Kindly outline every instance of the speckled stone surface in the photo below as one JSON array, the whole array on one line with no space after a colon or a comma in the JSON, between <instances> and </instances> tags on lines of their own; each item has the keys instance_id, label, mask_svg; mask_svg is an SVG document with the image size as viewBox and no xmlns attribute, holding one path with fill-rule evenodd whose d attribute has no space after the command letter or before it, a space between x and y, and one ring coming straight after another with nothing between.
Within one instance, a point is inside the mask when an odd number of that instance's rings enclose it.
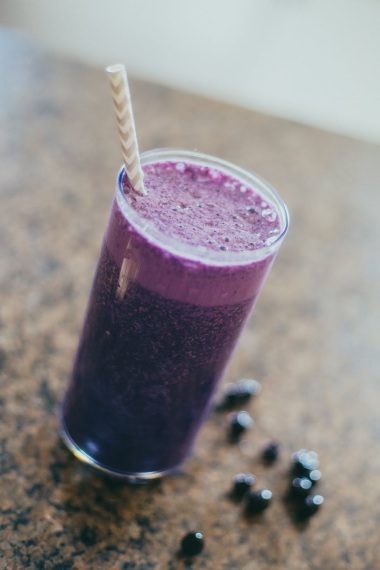
<instances>
[{"instance_id":1,"label":"speckled stone surface","mask_svg":"<svg viewBox=\"0 0 380 570\"><path fill-rule=\"evenodd\" d=\"M379 377L380 332L380 222L380 147L360 142L136 80L130 81L141 150L159 146L180 147L215 154L259 173L277 187L289 205L292 226L224 381L247 376L260 379L263 393L247 406L256 422L240 446L229 444L225 433L229 414L212 412L201 434L194 453L182 470L156 483L135 487L103 478L85 467L67 451L57 436L57 409L66 386L116 176L121 160L108 84L104 72L49 56L11 32L0 30L0 245L0 569L80 570L98 568L116 569L211 570L375 570L380 568L379 530L380 522L380 389ZM295 524L284 501L290 453L301 446L318 450L324 478L318 487L326 499L322 509L307 525ZM236 471L254 471L259 485L273 490L273 503L261 518L247 520L240 505L229 500L230 482ZM192 560L180 557L177 550L184 532L200 528L207 542L203 553ZM260 447L270 438L282 443L280 460L269 468L260 462Z\"/></svg>"}]
</instances>

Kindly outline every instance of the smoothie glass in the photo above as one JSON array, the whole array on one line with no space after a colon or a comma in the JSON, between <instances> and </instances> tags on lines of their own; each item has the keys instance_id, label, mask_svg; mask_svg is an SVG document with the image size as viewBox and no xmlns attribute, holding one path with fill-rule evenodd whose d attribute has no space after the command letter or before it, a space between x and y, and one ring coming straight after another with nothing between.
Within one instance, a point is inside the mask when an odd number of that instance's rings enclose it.
<instances>
[{"instance_id":1,"label":"smoothie glass","mask_svg":"<svg viewBox=\"0 0 380 570\"><path fill-rule=\"evenodd\" d=\"M155 150L141 154L141 165L171 161L181 164L200 165L225 174L242 185L250 187L276 210L279 222L279 233L264 246L251 251L213 251L204 246L191 245L169 237L145 220L131 207L122 186L123 168L119 175L72 373L61 411L60 432L63 440L76 457L106 473L135 481L158 477L178 467L191 452L195 439L212 403L215 391L287 230L288 218L286 207L276 192L262 179L222 160L195 152L168 150Z\"/></svg>"}]
</instances>

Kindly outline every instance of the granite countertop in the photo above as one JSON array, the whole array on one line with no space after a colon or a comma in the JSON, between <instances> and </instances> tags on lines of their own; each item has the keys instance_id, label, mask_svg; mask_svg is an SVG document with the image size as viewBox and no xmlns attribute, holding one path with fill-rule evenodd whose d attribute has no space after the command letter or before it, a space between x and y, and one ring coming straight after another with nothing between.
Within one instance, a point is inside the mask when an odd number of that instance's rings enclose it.
<instances>
[{"instance_id":1,"label":"granite countertop","mask_svg":"<svg viewBox=\"0 0 380 570\"><path fill-rule=\"evenodd\" d=\"M0 31L1 104L0 109L0 241L0 569L106 569L299 570L374 570L380 567L378 531L380 522L380 417L379 398L380 306L379 215L380 147L137 80L130 81L140 150L161 146L194 149L222 157L257 172L276 186L290 207L291 228L224 381L253 376L262 382L262 393L248 406L256 422L241 445L229 445L226 436L227 414L213 412L202 431L192 456L179 472L146 486L132 486L96 475L68 452L57 435L57 409L65 389L117 173L121 160L108 83L103 71L51 56L19 36L4 29ZM291 452L301 447L319 451L323 478L318 487L325 500L323 507L307 524L295 524L285 501ZM254 471L260 486L269 486L275 495L271 506L260 519L248 520L228 496L232 477L238 471ZM185 531L201 529L207 542L202 554L192 559L179 557L178 546ZM259 451L266 440L281 442L281 458L270 468L262 464Z\"/></svg>"}]
</instances>

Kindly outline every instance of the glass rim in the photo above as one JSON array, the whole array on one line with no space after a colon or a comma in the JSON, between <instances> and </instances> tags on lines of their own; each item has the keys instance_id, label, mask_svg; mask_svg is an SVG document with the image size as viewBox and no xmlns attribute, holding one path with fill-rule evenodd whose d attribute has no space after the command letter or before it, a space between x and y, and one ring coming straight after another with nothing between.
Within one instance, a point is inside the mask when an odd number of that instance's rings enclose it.
<instances>
[{"instance_id":1,"label":"glass rim","mask_svg":"<svg viewBox=\"0 0 380 570\"><path fill-rule=\"evenodd\" d=\"M286 205L277 191L265 180L255 173L251 172L225 160L201 152L167 148L160 148L142 152L140 156L141 166L155 162L163 162L167 161L193 163L217 169L237 179L264 197L276 211L280 221L280 233L273 242L256 249L247 251L211 250L204 246L192 245L168 236L163 232L159 230L150 222L140 216L130 205L122 187L122 179L125 167L121 167L117 179L117 201L128 222L149 241L176 256L193 261L200 261L209 265L225 266L230 265L245 265L262 260L277 252L287 232L289 224L289 213Z\"/></svg>"}]
</instances>

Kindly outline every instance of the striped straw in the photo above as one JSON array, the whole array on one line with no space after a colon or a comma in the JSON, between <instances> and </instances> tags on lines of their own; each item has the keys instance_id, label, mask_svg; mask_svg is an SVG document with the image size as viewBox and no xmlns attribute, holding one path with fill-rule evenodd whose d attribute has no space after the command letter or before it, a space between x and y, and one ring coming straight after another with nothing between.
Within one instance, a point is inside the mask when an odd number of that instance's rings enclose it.
<instances>
[{"instance_id":1,"label":"striped straw","mask_svg":"<svg viewBox=\"0 0 380 570\"><path fill-rule=\"evenodd\" d=\"M105 68L109 77L112 93L119 134L126 173L130 183L135 190L141 194L146 194L143 182L143 176L140 163L137 140L133 115L129 88L125 66L121 64L115 64Z\"/></svg>"}]
</instances>

